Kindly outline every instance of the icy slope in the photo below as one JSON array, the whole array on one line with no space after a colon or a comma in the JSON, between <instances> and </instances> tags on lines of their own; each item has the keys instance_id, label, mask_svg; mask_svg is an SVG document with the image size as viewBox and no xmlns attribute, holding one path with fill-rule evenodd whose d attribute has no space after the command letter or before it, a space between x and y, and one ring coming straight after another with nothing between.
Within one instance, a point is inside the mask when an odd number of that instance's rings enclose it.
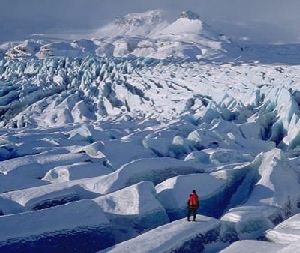
<instances>
[{"instance_id":1,"label":"icy slope","mask_svg":"<svg viewBox=\"0 0 300 253\"><path fill-rule=\"evenodd\" d=\"M161 44L156 53L150 55L150 57L159 58L166 58L171 56L183 58L198 59L205 58L225 52L224 44L228 44L227 46L229 47L229 41L223 39L206 24L202 21L201 21L199 16L189 11L182 13L180 17L175 21L166 27L155 34L154 38L158 40Z\"/></svg>"},{"instance_id":2,"label":"icy slope","mask_svg":"<svg viewBox=\"0 0 300 253\"><path fill-rule=\"evenodd\" d=\"M275 252L282 253L286 253L299 252L300 246L300 242L299 237L300 233L299 226L299 214L298 214L286 220L278 225L274 228L267 231L266 234L266 238L270 241L247 241L247 240L234 243L229 247L222 251L222 253L230 253L241 252L241 250L244 252L260 252L271 253Z\"/></svg>"},{"instance_id":3,"label":"icy slope","mask_svg":"<svg viewBox=\"0 0 300 253\"><path fill-rule=\"evenodd\" d=\"M111 232L112 228L111 224L104 214L100 207L91 201L85 201L85 205L79 202L73 203L57 208L53 208L32 212L25 212L20 214L12 215L0 216L1 229L0 236L0 252L59 252L66 251L71 252L76 248L80 251L84 251L87 247L90 251L94 251L100 248L105 248L114 244L114 238ZM95 242L95 237L99 238ZM74 247L74 243L78 244Z\"/></svg>"},{"instance_id":4,"label":"icy slope","mask_svg":"<svg viewBox=\"0 0 300 253\"><path fill-rule=\"evenodd\" d=\"M291 215L299 212L299 201L300 201L298 176L289 164L287 159L280 150L274 149L257 158L257 175L252 175L252 182L245 185L242 183L236 192L246 191L248 192L247 201L242 205L238 207L230 209L222 218L224 225L224 236L227 238L231 237L232 238L237 236L240 239L250 239L259 237L260 234L268 229L273 227Z\"/></svg>"},{"instance_id":5,"label":"icy slope","mask_svg":"<svg viewBox=\"0 0 300 253\"><path fill-rule=\"evenodd\" d=\"M269 242L259 241L255 241L245 240L243 241L235 242L229 247L224 250L223 250L219 253L237 253L241 252L248 253L271 253L282 252L280 251L283 247L279 245Z\"/></svg>"},{"instance_id":6,"label":"icy slope","mask_svg":"<svg viewBox=\"0 0 300 253\"><path fill-rule=\"evenodd\" d=\"M117 245L111 248L106 249L100 252L104 253L105 252L136 252L188 252L191 243L194 248L197 244L197 250L200 251L204 248L204 245L217 239L218 235L219 224L217 220L203 216L197 216L198 221L189 223L185 219L176 221L160 227L128 241Z\"/></svg>"},{"instance_id":7,"label":"icy slope","mask_svg":"<svg viewBox=\"0 0 300 253\"><path fill-rule=\"evenodd\" d=\"M278 225L273 229L267 231L266 236L270 241L281 244L288 245L298 241L299 243L300 239L300 235L299 218L299 214L296 215L291 217Z\"/></svg>"}]
</instances>

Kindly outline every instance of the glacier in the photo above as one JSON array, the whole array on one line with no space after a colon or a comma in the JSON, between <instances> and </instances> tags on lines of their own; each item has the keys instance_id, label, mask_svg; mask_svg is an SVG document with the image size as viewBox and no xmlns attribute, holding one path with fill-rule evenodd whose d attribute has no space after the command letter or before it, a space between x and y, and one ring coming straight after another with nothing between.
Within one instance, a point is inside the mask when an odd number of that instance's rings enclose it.
<instances>
[{"instance_id":1,"label":"glacier","mask_svg":"<svg viewBox=\"0 0 300 253\"><path fill-rule=\"evenodd\" d=\"M299 84L300 76L299 45L273 45L239 44L214 30L195 13L187 10L171 22L165 20L163 11L154 10L143 13L132 13L118 18L97 30L89 37L79 40L44 38L32 38L22 41L0 44L0 252L133 252L257 252L298 252L300 248L299 228L300 198L299 166L300 162L300 97ZM189 193L196 189L201 200L197 222L186 222L186 203Z\"/></svg>"}]
</instances>

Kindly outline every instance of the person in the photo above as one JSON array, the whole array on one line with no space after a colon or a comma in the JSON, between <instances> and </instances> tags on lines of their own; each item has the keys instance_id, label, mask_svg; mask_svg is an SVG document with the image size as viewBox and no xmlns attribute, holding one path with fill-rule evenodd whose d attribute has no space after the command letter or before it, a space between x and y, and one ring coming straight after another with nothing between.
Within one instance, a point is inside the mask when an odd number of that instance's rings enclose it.
<instances>
[{"instance_id":1,"label":"person","mask_svg":"<svg viewBox=\"0 0 300 253\"><path fill-rule=\"evenodd\" d=\"M190 195L187 202L188 209L187 220L190 221L190 217L193 216L193 221L197 221L196 220L197 209L199 208L199 198L196 192L196 190L193 190L193 191Z\"/></svg>"}]
</instances>

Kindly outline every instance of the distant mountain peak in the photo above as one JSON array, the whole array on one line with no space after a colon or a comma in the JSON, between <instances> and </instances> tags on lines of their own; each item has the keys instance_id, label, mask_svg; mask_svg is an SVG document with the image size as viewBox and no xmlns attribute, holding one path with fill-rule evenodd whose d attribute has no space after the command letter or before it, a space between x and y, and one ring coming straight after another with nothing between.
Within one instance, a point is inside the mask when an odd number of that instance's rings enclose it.
<instances>
[{"instance_id":1,"label":"distant mountain peak","mask_svg":"<svg viewBox=\"0 0 300 253\"><path fill-rule=\"evenodd\" d=\"M187 18L193 20L200 20L200 16L196 13L193 12L189 10L185 11L183 11L180 16L180 18Z\"/></svg>"},{"instance_id":2,"label":"distant mountain peak","mask_svg":"<svg viewBox=\"0 0 300 253\"><path fill-rule=\"evenodd\" d=\"M115 25L119 25L141 26L147 24L153 24L153 25L158 23L161 22L162 16L162 11L160 10L152 10L142 13L131 13L124 16L115 18L114 23Z\"/></svg>"},{"instance_id":3,"label":"distant mountain peak","mask_svg":"<svg viewBox=\"0 0 300 253\"><path fill-rule=\"evenodd\" d=\"M115 38L124 37L133 37L137 36L142 37L146 37L150 34L167 26L168 23L163 19L163 11L159 10L151 10L146 12L140 13L131 13L126 15L122 17L118 17L111 23L109 23L98 30L95 35L97 37Z\"/></svg>"}]
</instances>

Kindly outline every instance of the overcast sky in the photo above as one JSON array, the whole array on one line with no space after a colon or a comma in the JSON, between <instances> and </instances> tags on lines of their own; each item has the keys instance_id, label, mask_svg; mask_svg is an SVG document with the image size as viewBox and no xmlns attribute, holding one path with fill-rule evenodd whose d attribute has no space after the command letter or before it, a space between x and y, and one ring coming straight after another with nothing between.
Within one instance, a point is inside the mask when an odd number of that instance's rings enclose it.
<instances>
[{"instance_id":1,"label":"overcast sky","mask_svg":"<svg viewBox=\"0 0 300 253\"><path fill-rule=\"evenodd\" d=\"M253 41L274 43L283 42L300 42L300 0L0 0L0 41L4 41L18 39L23 39L33 33L50 33L66 31L80 31L94 29L112 20L114 17L124 15L131 12L140 12L152 9L161 9L166 10L169 14L171 19L175 19L182 10L191 10L198 13L202 18L205 21L217 30L235 38L248 37Z\"/></svg>"}]
</instances>

